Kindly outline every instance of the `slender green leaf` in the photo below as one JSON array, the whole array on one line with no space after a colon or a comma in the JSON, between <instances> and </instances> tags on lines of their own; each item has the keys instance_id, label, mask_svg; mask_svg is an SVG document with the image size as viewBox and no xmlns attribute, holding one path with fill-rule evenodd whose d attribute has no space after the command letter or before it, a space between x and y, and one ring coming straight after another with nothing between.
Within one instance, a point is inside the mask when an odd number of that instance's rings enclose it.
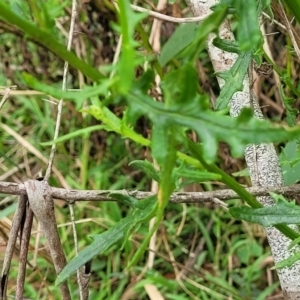
<instances>
[{"instance_id":1,"label":"slender green leaf","mask_svg":"<svg viewBox=\"0 0 300 300\"><path fill-rule=\"evenodd\" d=\"M256 300L264 300L270 298L268 297L272 297L272 294L274 294L278 288L279 284L279 282L275 282L277 283L274 283L268 286L261 292L260 293L257 297Z\"/></svg>"},{"instance_id":2,"label":"slender green leaf","mask_svg":"<svg viewBox=\"0 0 300 300\"><path fill-rule=\"evenodd\" d=\"M184 168L186 169L180 169L173 172L175 173L174 175L178 178L183 178L193 180L193 182L201 182L217 180L221 180L222 176L221 175L205 171L196 170L192 170L188 169Z\"/></svg>"},{"instance_id":3,"label":"slender green leaf","mask_svg":"<svg viewBox=\"0 0 300 300\"><path fill-rule=\"evenodd\" d=\"M185 48L190 44L191 44L195 37L195 35L200 25L199 25L195 23L187 23L185 24L179 25L173 34L164 45L158 60L161 66L164 66L178 54Z\"/></svg>"},{"instance_id":4,"label":"slender green leaf","mask_svg":"<svg viewBox=\"0 0 300 300\"><path fill-rule=\"evenodd\" d=\"M299 237L295 239L289 244L288 249L292 249L295 245L300 244L300 237Z\"/></svg>"},{"instance_id":5,"label":"slender green leaf","mask_svg":"<svg viewBox=\"0 0 300 300\"><path fill-rule=\"evenodd\" d=\"M61 99L74 100L79 107L77 108L80 109L81 108L81 104L87 99L93 96L100 95L107 95L108 90L116 81L116 79L106 79L101 81L101 83L92 87L84 87L81 91L75 92L63 91L40 82L28 73L22 73L23 78L27 85L32 88L36 90L52 96L56 98Z\"/></svg>"},{"instance_id":6,"label":"slender green leaf","mask_svg":"<svg viewBox=\"0 0 300 300\"><path fill-rule=\"evenodd\" d=\"M235 218L244 220L250 222L257 223L265 227L277 224L300 224L300 207L292 203L289 203L285 201L280 200L277 204L273 206L255 209L248 207L234 207L229 209L230 214Z\"/></svg>"},{"instance_id":7,"label":"slender green leaf","mask_svg":"<svg viewBox=\"0 0 300 300\"><path fill-rule=\"evenodd\" d=\"M274 16L273 11L271 5L271 0L260 0L261 6L262 6L262 10L266 11L267 13L271 18L271 19L272 24L274 20Z\"/></svg>"},{"instance_id":8,"label":"slender green leaf","mask_svg":"<svg viewBox=\"0 0 300 300\"><path fill-rule=\"evenodd\" d=\"M146 203L144 209L137 208L128 216L122 219L108 230L101 234L90 236L93 238L93 242L70 261L57 277L55 284L58 285L65 281L68 277L74 273L82 266L89 261L95 256L105 252L107 250L113 245L124 239L128 234L130 232L136 228L139 224L148 220L152 217L156 209L157 204L156 197L150 197L139 202Z\"/></svg>"},{"instance_id":9,"label":"slender green leaf","mask_svg":"<svg viewBox=\"0 0 300 300\"><path fill-rule=\"evenodd\" d=\"M186 50L185 55L187 59L187 61L194 62L195 62L198 57L200 51L204 48L207 36L213 32L217 32L217 31L225 18L227 14L228 8L226 5L221 4L216 6L216 8L213 13L208 16L201 24L195 36L193 41Z\"/></svg>"},{"instance_id":10,"label":"slender green leaf","mask_svg":"<svg viewBox=\"0 0 300 300\"><path fill-rule=\"evenodd\" d=\"M130 162L129 165L141 170L142 171L148 176L152 179L158 182L159 182L160 178L159 172L154 168L153 164L146 160L140 161L142 160L137 160Z\"/></svg>"},{"instance_id":11,"label":"slender green leaf","mask_svg":"<svg viewBox=\"0 0 300 300\"><path fill-rule=\"evenodd\" d=\"M170 140L168 129L168 124L165 122L164 117L160 117L158 122L157 123L153 125L153 129L151 141L151 150L152 156L157 160L158 164L162 164L168 157L169 153L168 148Z\"/></svg>"},{"instance_id":12,"label":"slender green leaf","mask_svg":"<svg viewBox=\"0 0 300 300\"><path fill-rule=\"evenodd\" d=\"M45 146L51 146L51 145L66 141L76 137L79 136L83 135L84 136L89 135L90 132L97 131L101 130L105 128L105 125L94 125L96 126L92 126L81 129L75 131L60 137L57 139L52 141L41 143L40 144L40 145Z\"/></svg>"},{"instance_id":13,"label":"slender green leaf","mask_svg":"<svg viewBox=\"0 0 300 300\"><path fill-rule=\"evenodd\" d=\"M300 252L295 252L295 254L281 261L271 268L271 270L282 269L286 267L290 267L295 263L300 260Z\"/></svg>"},{"instance_id":14,"label":"slender green leaf","mask_svg":"<svg viewBox=\"0 0 300 300\"><path fill-rule=\"evenodd\" d=\"M120 119L106 107L101 105L97 106L95 105L91 105L86 111L96 118L96 119L101 120L105 125L106 123L106 130L109 131L113 131L117 133L122 135L124 137L129 138L140 144L145 146L149 146L150 145L150 141L134 131L134 130L122 122L122 120Z\"/></svg>"},{"instance_id":15,"label":"slender green leaf","mask_svg":"<svg viewBox=\"0 0 300 300\"><path fill-rule=\"evenodd\" d=\"M245 177L245 176L249 177L250 175L249 169L247 168L246 168L242 170L237 172L232 173L231 175L235 177Z\"/></svg>"},{"instance_id":16,"label":"slender green leaf","mask_svg":"<svg viewBox=\"0 0 300 300\"><path fill-rule=\"evenodd\" d=\"M16 202L6 207L0 211L0 219L4 217L6 217L11 214L15 212L17 208L18 203Z\"/></svg>"},{"instance_id":17,"label":"slender green leaf","mask_svg":"<svg viewBox=\"0 0 300 300\"><path fill-rule=\"evenodd\" d=\"M119 193L111 192L108 196L113 199L117 200L118 202L129 206L133 208L136 208L137 206L138 200L131 196Z\"/></svg>"},{"instance_id":18,"label":"slender green leaf","mask_svg":"<svg viewBox=\"0 0 300 300\"><path fill-rule=\"evenodd\" d=\"M179 26L173 35L165 45L159 58L159 61L162 66L166 65L172 58L176 57L180 53L183 58L188 61L194 62L198 56L199 52L203 49L205 44L206 38L210 33L216 31L226 16L227 10L227 6L222 5L218 5L215 11L204 20L200 25L200 26L192 23L186 24Z\"/></svg>"},{"instance_id":19,"label":"slender green leaf","mask_svg":"<svg viewBox=\"0 0 300 300\"><path fill-rule=\"evenodd\" d=\"M114 244L118 242L125 237L127 233L132 227L133 223L131 218L128 217L123 219L104 233L92 236L93 240L92 244L91 244L83 250L75 257L70 261L57 277L55 284L59 285L63 282L70 276L74 273L82 266L89 261L95 256L104 252L110 248Z\"/></svg>"}]
</instances>

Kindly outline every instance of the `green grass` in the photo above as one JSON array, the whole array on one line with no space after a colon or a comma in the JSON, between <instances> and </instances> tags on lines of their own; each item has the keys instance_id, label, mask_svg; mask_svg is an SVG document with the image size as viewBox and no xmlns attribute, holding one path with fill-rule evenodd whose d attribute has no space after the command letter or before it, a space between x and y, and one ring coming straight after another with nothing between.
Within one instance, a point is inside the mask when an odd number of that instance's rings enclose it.
<instances>
[{"instance_id":1,"label":"green grass","mask_svg":"<svg viewBox=\"0 0 300 300\"><path fill-rule=\"evenodd\" d=\"M164 219L157 231L155 257L152 269L144 270L148 260L148 250L135 266L127 271L126 267L142 244L149 230L149 225L146 221L129 239L118 243L105 252L93 258L90 285L90 299L125 300L129 299L144 300L150 299L145 288L146 283L154 285L166 300L210 299L214 300L229 299L241 300L254 299L262 300L279 293L278 281L275 271L270 270L272 264L270 250L261 227L235 220L226 212L214 205L168 204L164 213ZM110 190L129 189L148 191L151 187L151 180L141 171L129 166L130 161L137 160L152 159L149 147L142 146L113 132L101 130L78 136L58 144L54 164L70 187L76 189ZM52 140L56 114L56 106L44 100L45 96L30 96L23 95L10 97L1 110L0 121L14 130L48 159L51 148L40 144ZM56 57L43 48L9 34L1 34L0 39L0 54L13 66L21 66L41 81L55 87L61 87L61 63L58 63ZM133 211L125 205L115 202L86 202L75 203L74 207L79 250L83 249L92 242L91 236L104 232ZM56 277L43 236L36 247L37 225L35 221L31 238L26 279L24 297L35 299L60 299L60 291L54 284ZM45 172L46 165L5 131L0 131L0 177L15 167L19 167L14 174L6 177L5 181L20 182L36 177L40 171ZM75 102L65 102L63 112L60 136L100 123L89 114L76 110ZM68 261L75 256L74 244L68 206L63 201L56 201L56 214L59 232ZM92 43L98 43L87 35L78 37L85 47L85 61L111 63L103 53L99 54ZM218 156L218 164L227 174L244 169L245 165L242 160L233 160L229 154L222 149ZM8 68L4 68L0 74L1 85L18 84L22 88L26 88L19 71L10 73ZM8 234L13 214L10 212L0 220L3 230L0 237L2 248L0 261L2 262L6 243L5 233ZM14 294L18 268L18 258L15 252L12 263L8 291L10 295ZM151 122L145 118L140 118L133 128L147 139L151 133ZM192 184L188 188L200 190L212 190L223 186L218 181L199 185ZM120 98L109 104L110 108L119 117L123 117L124 107ZM109 50L113 52L116 46L117 33L101 24L99 30L110 30ZM75 275L69 281L73 299L79 299L79 293ZM15 205L17 200L15 196L0 195L0 200L9 200L0 210ZM73 69L69 79L69 87L79 86L77 73ZM54 174L49 181L51 185L60 187L64 184ZM214 85L213 72L210 65L206 67L209 84ZM269 97L274 96L269 94L270 81L266 81L261 91ZM103 11L97 16L109 19L111 12L104 6ZM19 44L21 49L28 45L32 56L14 46ZM241 200L231 200L227 202L231 206L241 205ZM268 107L265 114L275 115L276 110ZM49 60L49 70L43 63L42 59ZM179 61L172 61L168 68L173 68ZM293 58L289 56L289 64L294 65ZM58 40L63 39L62 34L57 32ZM184 272L185 276L179 279L180 272ZM87 11L82 11L82 17L86 17ZM239 179L242 184L249 179ZM185 145L181 145L182 151L186 151ZM201 57L208 58L203 51ZM219 93L215 88L211 93ZM150 30L145 26L146 34ZM33 258L37 252L36 262ZM98 26L95 22L90 26ZM181 164L176 160L177 167ZM271 280L266 276L271 274ZM201 89L208 88L203 85ZM146 62L152 64L151 60Z\"/></svg>"}]
</instances>

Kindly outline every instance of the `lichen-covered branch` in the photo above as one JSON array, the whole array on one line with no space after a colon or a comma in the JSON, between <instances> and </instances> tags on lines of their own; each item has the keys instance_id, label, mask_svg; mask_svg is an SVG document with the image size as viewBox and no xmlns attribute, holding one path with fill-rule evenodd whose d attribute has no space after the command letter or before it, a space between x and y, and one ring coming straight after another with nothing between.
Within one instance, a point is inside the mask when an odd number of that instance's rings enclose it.
<instances>
[{"instance_id":1,"label":"lichen-covered branch","mask_svg":"<svg viewBox=\"0 0 300 300\"><path fill-rule=\"evenodd\" d=\"M153 195L155 193L145 191L127 190L78 190L58 188L49 186L49 193L53 198L67 201L72 203L76 201L114 201L113 197L110 196L111 193L120 193L134 197L140 200ZM173 193L170 198L170 203L197 203L214 202L214 199L224 200L237 199L240 197L232 190L228 189L221 189L223 190L218 190L206 192L181 192ZM296 184L289 186L274 186L274 187L258 186L245 189L254 196L268 196L270 192L280 194L292 198L296 198L300 193L300 184ZM27 195L25 185L11 182L0 182L0 194L23 195Z\"/></svg>"},{"instance_id":2,"label":"lichen-covered branch","mask_svg":"<svg viewBox=\"0 0 300 300\"><path fill-rule=\"evenodd\" d=\"M245 157L250 173L252 184L259 186L282 186L283 182L282 175L277 155L274 146L270 144L262 144L258 145L250 145L245 148ZM244 88L242 92L235 93L230 102L230 113L232 117L237 117L240 113L242 108L247 107L253 107L254 115L258 118L263 118L256 96L252 92L249 78L246 74L244 81ZM295 264L290 268L286 268L277 270L283 292L286 299L300 299L300 262ZM265 228L274 259L276 263L292 255L295 248L289 251L288 247L290 240L281 233L275 227ZM237 54L226 52L213 46L212 42L215 35L211 34L208 38L207 47L215 72L219 72L229 70L237 59ZM210 11L210 7L220 2L216 0L187 0L187 3L195 16L207 15ZM229 22L225 21L219 29L219 36L221 39L234 40L233 34L231 31ZM258 197L258 200L264 205L272 205L274 202L270 196ZM220 87L224 86L224 79L218 78ZM294 226L291 227L295 230ZM298 251L300 250L297 246Z\"/></svg>"}]
</instances>

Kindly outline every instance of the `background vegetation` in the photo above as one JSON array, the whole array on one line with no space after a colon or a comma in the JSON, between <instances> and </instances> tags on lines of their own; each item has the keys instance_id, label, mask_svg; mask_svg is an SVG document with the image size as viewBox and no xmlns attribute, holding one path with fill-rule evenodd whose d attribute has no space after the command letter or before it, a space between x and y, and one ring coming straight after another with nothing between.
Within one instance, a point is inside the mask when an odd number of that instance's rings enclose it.
<instances>
[{"instance_id":1,"label":"background vegetation","mask_svg":"<svg viewBox=\"0 0 300 300\"><path fill-rule=\"evenodd\" d=\"M215 133L216 140L207 142L203 136L192 125L161 120L155 109L160 109L167 119L167 107L176 111L177 115L194 113L196 102L209 118L209 99L216 100L220 92L204 44L207 33L198 36L195 45L178 56L174 52L164 64L147 42L151 30L152 18L139 19L125 8L118 18L114 4L109 1L81 1L75 31L73 49L77 56L96 69L87 69L68 56L71 65L67 86L71 89L79 89L86 85L92 86L100 77L110 76L118 82L106 81L112 86L111 90L94 94L90 99L73 96L72 100L64 102L60 136L71 134L71 138L59 143L54 164L59 173L54 173L50 180L52 186L99 190L150 190L153 179L132 161L145 160L153 162L153 156L162 167L161 180L174 179L174 186L165 192L164 201L173 190L206 191L225 188L224 183L215 179L198 183L199 179L191 176L200 164L196 159L175 159L174 149L169 152L164 151L168 142L177 150L189 155L194 155L183 136L188 135L192 141L206 143L206 158L214 160L218 166L244 186L250 185L244 160L232 156L230 151L241 152L230 138L221 140L223 132ZM149 231L148 222L141 223L128 240L121 240L92 260L90 299L152 299L155 291L145 289L146 284L153 284L165 299L281 299L276 273L270 270L273 262L262 227L236 220L216 204L204 204L168 204L164 211L164 217L158 228L153 267L144 271L148 259L147 251L130 270L125 269L143 243ZM11 23L1 14L0 19L0 82L3 87L12 87L9 99L1 110L0 121L0 181L22 182L29 178L36 178L40 172L45 172L46 165L42 158L49 158L50 147L42 144L53 139L56 114L55 100L43 94L36 94L29 87L65 98L66 94L60 93L65 55L46 35L34 41L31 35L24 34L31 24L43 30L61 44L65 44L70 21L70 1L9 1L9 8L14 14L30 23L25 31L10 18ZM79 248L83 249L92 242L91 236L102 233L133 212L134 208L115 202L78 202L75 206L75 218L77 226ZM59 299L59 290L54 285L56 276L43 238L32 232L25 295L32 299ZM299 62L287 32L275 23L263 17L264 30L275 64L297 91L283 85L284 93L293 99L299 90ZM290 101L289 112L284 105L273 74L256 78L256 90L264 115L272 121L283 125L287 124L287 116L297 123L295 116L299 101ZM297 141L287 143L283 142L278 146L286 184L298 182L299 172ZM68 206L63 202L57 200L56 213L59 231L68 261L75 256ZM13 213L16 207L16 197L1 195L1 249L5 247ZM168 4L164 13L178 17L189 14L183 1ZM164 46L177 29L177 24L163 22L160 40ZM121 31L123 38L124 51L116 68L112 67ZM16 258L12 266L8 293L13 294L18 263ZM165 131L158 131L156 138L157 149L151 149L146 141L160 125ZM156 88L151 69L165 79L161 91ZM147 93L160 103L164 93L165 108L147 103ZM275 21L284 22L277 5L274 1L272 8ZM73 297L79 296L74 275L70 281ZM170 171L163 163L168 154L174 160ZM85 130L83 135L77 131L101 124L102 130ZM229 206L238 206L242 201L233 199L227 202ZM211 23L216 29L223 16L220 8L219 19ZM231 14L233 29L238 27L236 15ZM108 113L107 108L122 120L120 124ZM298 26L293 22L296 40L299 45ZM215 144L219 141L217 156L213 156ZM138 3L149 8L157 3ZM32 146L41 156L33 155ZM178 103L172 103L174 96L178 97ZM170 175L173 170L177 171L175 178ZM292 139L292 134L286 132L287 138ZM134 139L134 133L132 129L140 135ZM167 138L164 142L159 140L161 136ZM47 85L57 90L47 90ZM263 139L258 131L257 138ZM132 65L127 64L132 57ZM244 145L250 141L243 139Z\"/></svg>"}]
</instances>

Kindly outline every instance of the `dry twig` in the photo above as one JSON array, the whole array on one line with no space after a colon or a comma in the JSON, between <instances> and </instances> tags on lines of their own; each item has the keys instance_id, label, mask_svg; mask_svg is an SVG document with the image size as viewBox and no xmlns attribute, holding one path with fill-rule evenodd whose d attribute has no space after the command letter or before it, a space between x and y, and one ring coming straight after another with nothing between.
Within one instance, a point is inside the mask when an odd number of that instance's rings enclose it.
<instances>
[{"instance_id":1,"label":"dry twig","mask_svg":"<svg viewBox=\"0 0 300 300\"><path fill-rule=\"evenodd\" d=\"M126 190L117 190L113 191L109 190L83 190L67 189L52 187L49 186L49 194L52 198L64 200L67 202L84 201L116 201L109 195L112 193L120 193L134 197L139 200L154 195L154 193L134 190L130 191ZM219 190L206 192L181 192L173 193L170 199L170 203L197 203L214 202L214 198L222 200L236 199L240 197L232 190L228 189ZM254 196L269 196L270 191L271 192L279 194L292 198L296 198L300 193L300 184L294 184L296 185L284 186L275 186L271 187L261 186L246 188L246 190ZM0 193L4 194L19 195L26 195L26 190L24 184L21 184L9 182L0 182Z\"/></svg>"}]
</instances>

